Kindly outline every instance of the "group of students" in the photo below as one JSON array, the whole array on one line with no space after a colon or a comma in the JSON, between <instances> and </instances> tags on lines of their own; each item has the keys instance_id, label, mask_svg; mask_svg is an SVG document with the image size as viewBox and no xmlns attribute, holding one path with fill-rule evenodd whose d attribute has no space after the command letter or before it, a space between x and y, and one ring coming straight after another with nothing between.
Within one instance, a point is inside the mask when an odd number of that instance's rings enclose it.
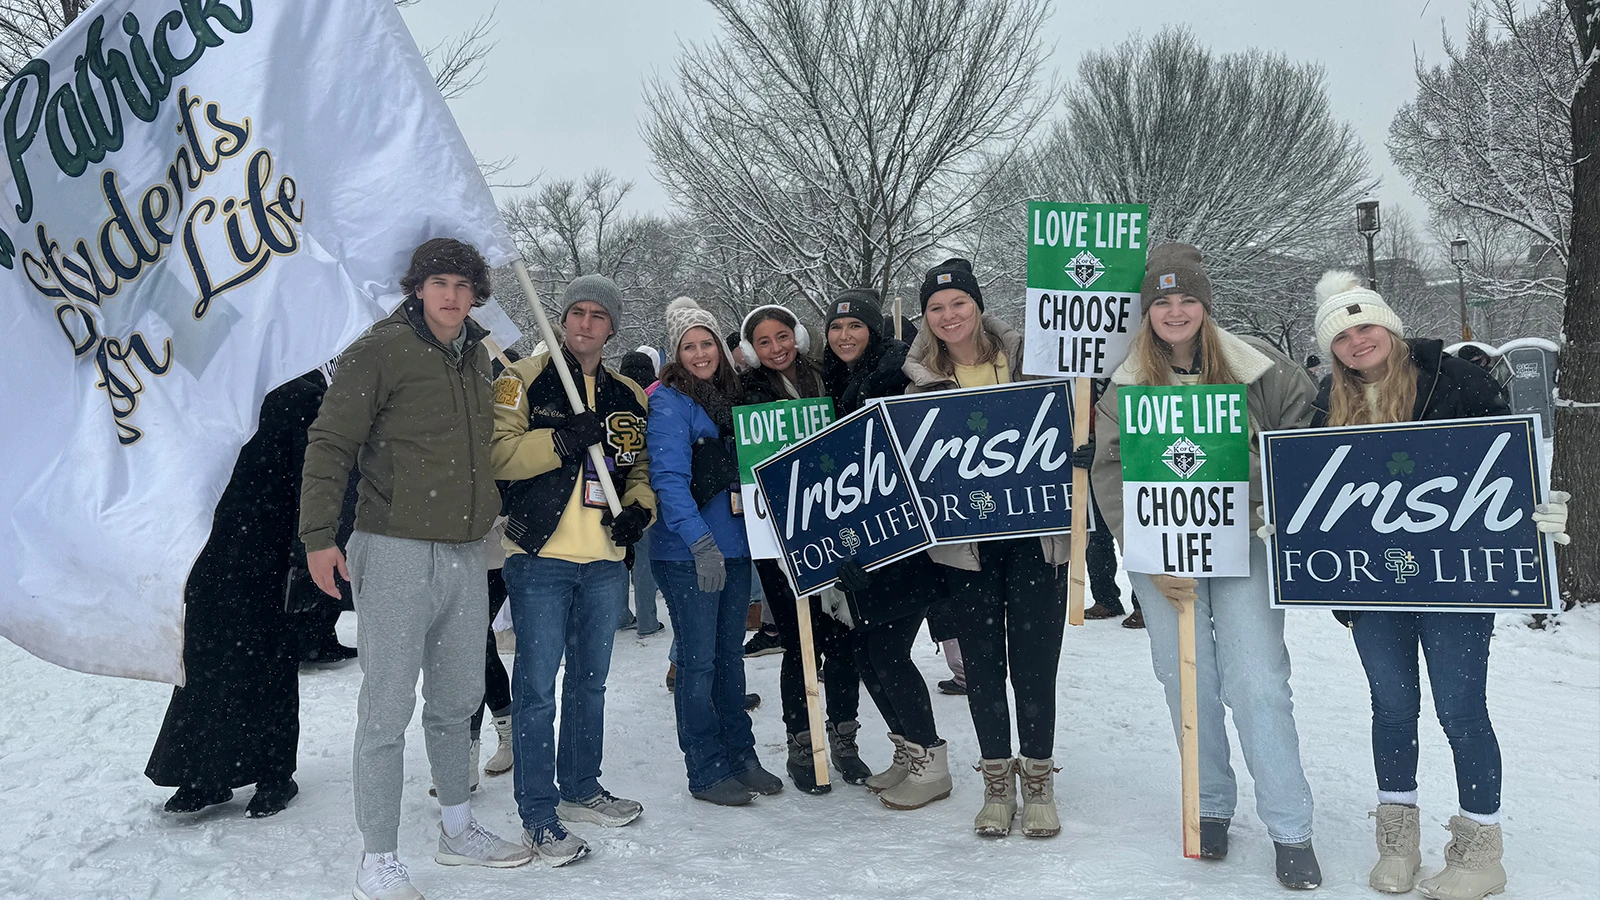
<instances>
[{"instance_id":1,"label":"group of students","mask_svg":"<svg viewBox=\"0 0 1600 900\"><path fill-rule=\"evenodd\" d=\"M627 826L643 808L601 786L605 686L617 623L627 607L629 548L648 535L650 566L675 630L675 717L691 796L715 805L741 805L785 787L759 760L745 700L744 637L754 567L785 650L780 678L790 780L805 793L825 793L813 775L797 602L777 560L752 560L740 508L733 425L735 405L829 396L842 416L882 396L1021 381L1023 333L985 311L982 290L968 262L953 258L927 271L919 291L923 326L909 346L888 334L877 294L846 289L829 304L819 355L805 326L784 306L761 305L745 316L732 349L712 313L685 297L667 308L665 359L653 386L617 374L601 358L625 313L618 288L601 275L576 278L561 295L562 354L584 407L576 413L549 352L495 370L470 311L489 297L488 267L470 244L438 238L418 247L403 281L405 303L346 351L308 436L299 527L313 579L332 595L340 574L352 584L363 673L353 760L357 819L365 843L354 896L361 900L419 899L397 854L404 739L422 673L425 740L442 819L435 860L448 865L569 864L589 848L565 823ZM959 643L984 788L974 832L1002 835L1052 836L1062 827L1054 801L1056 680L1065 626L1069 535L940 546L869 573L852 560L840 565L838 597L810 597L814 638L824 671L828 742L841 779L869 788L891 809L915 809L951 796L950 758L911 648L926 620L933 638ZM1265 342L1228 333L1213 320L1211 285L1195 247L1170 243L1151 251L1142 296L1144 325L1097 407L1099 441L1076 450L1073 465L1090 470L1105 522L1120 541L1122 521L1117 389L1128 384L1246 384L1251 431L1505 413L1499 389L1483 371L1443 353L1438 341L1402 339L1403 324L1377 293L1339 272L1319 285L1318 344L1335 359L1320 394L1306 371ZM1284 886L1313 889L1322 881L1312 841L1312 796L1300 762L1282 612L1268 608L1265 549L1255 545L1249 578L1192 578L1131 574L1150 633L1153 663L1178 727L1178 615L1192 604L1198 623L1202 856L1224 859L1237 794L1222 710L1231 708ZM1418 644L1422 646L1461 788L1444 870L1419 885L1430 898L1478 898L1504 888L1498 819L1500 760L1484 699L1492 615L1369 613L1348 617L1373 694L1373 745L1379 788L1375 889L1403 893L1416 884L1420 863L1417 799ZM490 605L483 572L500 562L517 639L509 707L494 710L510 739L522 841L503 841L474 821L470 806L474 714L481 714ZM857 753L859 685L863 683L889 728L893 763L874 775ZM340 496L352 467L361 473L356 528L344 555L334 541ZM1564 540L1565 505L1539 506L1540 528ZM613 515L589 448L597 445L622 509ZM554 684L565 660L558 736ZM850 623L850 607L874 610L871 623ZM1258 462L1252 453L1252 506L1259 502ZM504 541L490 536L503 514Z\"/></svg>"}]
</instances>

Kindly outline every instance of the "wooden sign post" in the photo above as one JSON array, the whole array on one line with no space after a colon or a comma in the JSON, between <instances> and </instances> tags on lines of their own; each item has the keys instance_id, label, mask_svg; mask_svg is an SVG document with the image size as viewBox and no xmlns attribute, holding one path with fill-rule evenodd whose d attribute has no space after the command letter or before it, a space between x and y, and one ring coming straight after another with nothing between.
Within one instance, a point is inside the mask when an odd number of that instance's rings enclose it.
<instances>
[{"instance_id":1,"label":"wooden sign post","mask_svg":"<svg viewBox=\"0 0 1600 900\"><path fill-rule=\"evenodd\" d=\"M811 747L816 784L829 786L830 778L826 755L826 744L811 617L811 606L808 597L796 596L797 616L801 658L809 722Z\"/></svg>"},{"instance_id":2,"label":"wooden sign post","mask_svg":"<svg viewBox=\"0 0 1600 900\"><path fill-rule=\"evenodd\" d=\"M1072 486L1072 525L1069 574L1068 624L1082 626L1084 621L1088 511L1091 504L1088 471L1074 466ZM1074 449L1088 442L1091 407L1091 380L1086 377L1079 377L1074 380L1074 408L1073 439Z\"/></svg>"},{"instance_id":3,"label":"wooden sign post","mask_svg":"<svg viewBox=\"0 0 1600 900\"><path fill-rule=\"evenodd\" d=\"M1183 852L1186 858L1200 859L1199 768L1195 615L1195 602L1185 602L1178 617L1179 627L1181 734L1181 779L1182 801Z\"/></svg>"}]
</instances>

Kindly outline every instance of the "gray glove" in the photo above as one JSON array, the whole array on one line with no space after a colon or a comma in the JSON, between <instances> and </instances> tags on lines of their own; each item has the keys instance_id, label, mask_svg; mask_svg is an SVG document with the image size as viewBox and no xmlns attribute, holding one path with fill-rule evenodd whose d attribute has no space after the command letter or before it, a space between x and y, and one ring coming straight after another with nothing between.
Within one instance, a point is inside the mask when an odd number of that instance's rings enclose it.
<instances>
[{"instance_id":1,"label":"gray glove","mask_svg":"<svg viewBox=\"0 0 1600 900\"><path fill-rule=\"evenodd\" d=\"M700 590L709 593L720 593L726 585L726 573L724 557L717 545L712 535L708 533L693 543L689 548L693 556Z\"/></svg>"}]
</instances>

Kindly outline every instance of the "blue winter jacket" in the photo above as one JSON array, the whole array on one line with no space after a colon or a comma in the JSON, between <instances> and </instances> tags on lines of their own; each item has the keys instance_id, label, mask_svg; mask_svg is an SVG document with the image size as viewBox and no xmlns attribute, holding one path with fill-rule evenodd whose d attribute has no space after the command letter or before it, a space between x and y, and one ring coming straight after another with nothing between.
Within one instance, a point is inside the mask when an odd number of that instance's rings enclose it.
<instances>
[{"instance_id":1,"label":"blue winter jacket","mask_svg":"<svg viewBox=\"0 0 1600 900\"><path fill-rule=\"evenodd\" d=\"M705 409L689 397L663 384L651 395L646 440L651 485L658 498L656 523L650 529L651 556L657 560L687 561L694 559L688 546L709 532L726 558L749 557L749 552L743 519L732 516L729 491L722 491L701 508L695 503L690 491L692 443L701 438L718 439L718 430Z\"/></svg>"}]
</instances>

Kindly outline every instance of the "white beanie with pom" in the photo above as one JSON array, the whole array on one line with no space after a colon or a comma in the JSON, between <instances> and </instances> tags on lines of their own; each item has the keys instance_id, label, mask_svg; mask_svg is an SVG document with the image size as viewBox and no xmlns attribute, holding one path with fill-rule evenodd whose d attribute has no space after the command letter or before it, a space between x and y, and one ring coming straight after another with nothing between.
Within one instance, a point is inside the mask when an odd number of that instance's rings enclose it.
<instances>
[{"instance_id":1,"label":"white beanie with pom","mask_svg":"<svg viewBox=\"0 0 1600 900\"><path fill-rule=\"evenodd\" d=\"M704 309L691 297L681 296L672 301L667 308L665 314L669 340L666 350L669 359L675 361L684 334L692 328L701 327L708 329L711 335L720 342L720 330L712 313Z\"/></svg>"},{"instance_id":2,"label":"white beanie with pom","mask_svg":"<svg viewBox=\"0 0 1600 900\"><path fill-rule=\"evenodd\" d=\"M1361 278L1351 271L1327 271L1316 284L1315 295L1318 303L1315 324L1316 341L1325 355L1332 355L1332 343L1340 332L1353 326L1365 324L1382 325L1399 337L1403 337L1404 326L1401 320L1380 294L1364 285Z\"/></svg>"}]
</instances>

